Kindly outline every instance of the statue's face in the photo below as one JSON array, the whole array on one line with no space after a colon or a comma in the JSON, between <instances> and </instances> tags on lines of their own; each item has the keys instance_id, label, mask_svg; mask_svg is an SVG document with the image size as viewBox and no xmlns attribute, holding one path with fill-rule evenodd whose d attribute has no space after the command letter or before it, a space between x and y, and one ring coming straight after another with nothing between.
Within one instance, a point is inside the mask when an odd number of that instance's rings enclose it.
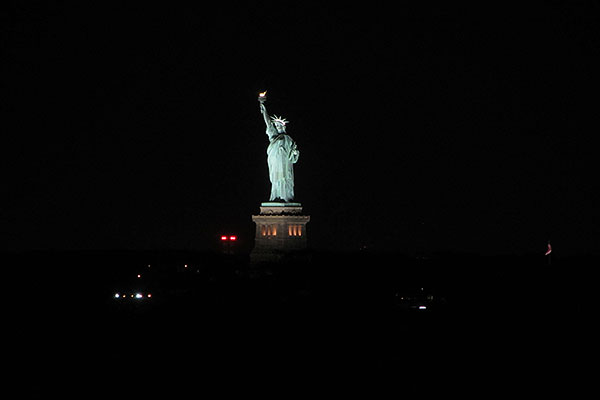
<instances>
[{"instance_id":1,"label":"statue's face","mask_svg":"<svg viewBox=\"0 0 600 400\"><path fill-rule=\"evenodd\" d=\"M275 122L274 124L276 129L278 132L279 133L284 133L285 131L285 126L279 122Z\"/></svg>"}]
</instances>

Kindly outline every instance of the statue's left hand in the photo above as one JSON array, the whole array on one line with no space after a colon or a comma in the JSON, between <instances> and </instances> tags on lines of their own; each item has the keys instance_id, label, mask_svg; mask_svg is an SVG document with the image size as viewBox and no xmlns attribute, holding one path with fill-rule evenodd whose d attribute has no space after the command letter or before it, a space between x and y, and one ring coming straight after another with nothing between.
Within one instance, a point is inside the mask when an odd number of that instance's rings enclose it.
<instances>
[{"instance_id":1,"label":"statue's left hand","mask_svg":"<svg viewBox=\"0 0 600 400\"><path fill-rule=\"evenodd\" d=\"M289 154L289 160L293 162L293 163L297 162L297 161L299 157L299 151L298 151L296 146L294 146L292 150Z\"/></svg>"}]
</instances>

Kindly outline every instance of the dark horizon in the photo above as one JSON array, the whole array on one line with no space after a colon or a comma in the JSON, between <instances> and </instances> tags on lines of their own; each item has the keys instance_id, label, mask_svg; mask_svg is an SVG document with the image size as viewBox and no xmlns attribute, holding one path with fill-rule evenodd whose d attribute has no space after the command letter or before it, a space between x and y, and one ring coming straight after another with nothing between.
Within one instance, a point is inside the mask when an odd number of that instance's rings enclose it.
<instances>
[{"instance_id":1,"label":"dark horizon","mask_svg":"<svg viewBox=\"0 0 600 400\"><path fill-rule=\"evenodd\" d=\"M74 4L39 7L14 3L5 19L6 54L2 69L3 94L0 109L5 136L1 157L6 195L0 208L0 251L55 250L204 250L214 248L220 234L234 233L247 243L255 233L251 217L268 198L269 184L265 153L267 141L256 98L259 91L268 90L268 111L291 120L288 131L300 147L300 161L295 165L296 199L312 217L308 227L309 246L316 250L353 251L366 248L407 253L543 254L549 240L556 255L599 254L598 181L592 169L597 131L595 88L600 42L597 5L560 6L552 4L515 8L408 7L389 9L298 5L274 8L217 6L208 13L200 6L183 9Z\"/></svg>"}]
</instances>

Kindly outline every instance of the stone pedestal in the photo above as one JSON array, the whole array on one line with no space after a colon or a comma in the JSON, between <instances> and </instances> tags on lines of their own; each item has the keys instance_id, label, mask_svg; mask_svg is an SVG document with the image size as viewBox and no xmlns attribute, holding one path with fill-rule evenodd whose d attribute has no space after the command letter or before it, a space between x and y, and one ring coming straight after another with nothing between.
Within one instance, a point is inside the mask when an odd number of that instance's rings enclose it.
<instances>
[{"instance_id":1,"label":"stone pedestal","mask_svg":"<svg viewBox=\"0 0 600 400\"><path fill-rule=\"evenodd\" d=\"M255 245L251 255L251 263L268 262L278 262L287 254L307 248L307 235L306 224L310 221L310 216L302 214L302 207L300 203L265 202L261 204L259 215L253 215L252 220L256 224Z\"/></svg>"}]
</instances>

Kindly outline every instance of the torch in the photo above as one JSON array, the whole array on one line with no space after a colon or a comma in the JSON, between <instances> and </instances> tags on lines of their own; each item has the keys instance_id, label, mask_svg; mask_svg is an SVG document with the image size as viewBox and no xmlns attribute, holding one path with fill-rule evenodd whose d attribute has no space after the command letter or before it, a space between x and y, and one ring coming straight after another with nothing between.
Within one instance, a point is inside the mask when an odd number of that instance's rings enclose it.
<instances>
[{"instance_id":1,"label":"torch","mask_svg":"<svg viewBox=\"0 0 600 400\"><path fill-rule=\"evenodd\" d=\"M266 102L267 97L266 96L267 91L265 91L260 93L259 92L258 100L262 107L262 103L263 105L265 101ZM261 110L262 112L262 108L261 106Z\"/></svg>"},{"instance_id":2,"label":"torch","mask_svg":"<svg viewBox=\"0 0 600 400\"><path fill-rule=\"evenodd\" d=\"M267 91L266 91L259 93L258 100L260 103L264 103L266 101L266 97Z\"/></svg>"}]
</instances>

